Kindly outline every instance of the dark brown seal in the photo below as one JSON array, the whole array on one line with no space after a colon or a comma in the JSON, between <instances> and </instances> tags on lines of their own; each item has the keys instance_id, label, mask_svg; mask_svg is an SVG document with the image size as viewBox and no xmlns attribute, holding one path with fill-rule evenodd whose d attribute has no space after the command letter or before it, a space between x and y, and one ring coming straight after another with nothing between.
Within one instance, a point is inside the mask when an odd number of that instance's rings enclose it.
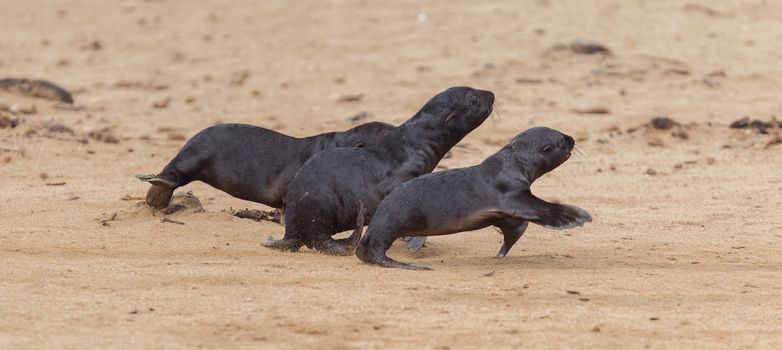
<instances>
[{"instance_id":1,"label":"dark brown seal","mask_svg":"<svg viewBox=\"0 0 782 350\"><path fill-rule=\"evenodd\" d=\"M296 138L257 126L242 124L221 124L204 129L190 139L178 153L158 175L136 175L139 179L152 183L145 201L155 208L164 208L168 205L174 190L193 181L201 181L238 198L264 204L276 208L283 208L288 186L301 166L315 154L324 150L340 147L362 147L376 143L395 127L378 121L357 126L344 132L331 132L304 138Z\"/></svg>"},{"instance_id":2,"label":"dark brown seal","mask_svg":"<svg viewBox=\"0 0 782 350\"><path fill-rule=\"evenodd\" d=\"M530 222L550 228L567 229L581 226L593 219L586 210L574 206L550 203L536 197L530 191L530 186L536 179L565 162L570 156L575 143L572 137L548 128L532 128L518 135L506 146L479 165L424 175L398 186L378 207L364 236L357 247L356 254L363 261L387 267L414 269L429 269L423 266L398 262L386 256L386 251L397 238L405 236L421 236L442 235L494 226L500 229L504 237L504 243L496 256L504 257L513 245L522 235Z\"/></svg>"},{"instance_id":3,"label":"dark brown seal","mask_svg":"<svg viewBox=\"0 0 782 350\"><path fill-rule=\"evenodd\" d=\"M286 202L287 206L285 234L283 240L268 240L264 245L271 248L297 252L303 244L326 254L341 255L351 255L359 237L354 234L351 238L336 240L330 236L354 227L359 206L361 202L370 217L382 199L399 184L432 171L445 154L465 136L485 121L492 111L494 96L491 92L464 87L454 87L438 94L428 101L418 113L401 125L393 130L377 144L357 149L333 149L317 154L302 167L289 187Z\"/></svg>"}]
</instances>

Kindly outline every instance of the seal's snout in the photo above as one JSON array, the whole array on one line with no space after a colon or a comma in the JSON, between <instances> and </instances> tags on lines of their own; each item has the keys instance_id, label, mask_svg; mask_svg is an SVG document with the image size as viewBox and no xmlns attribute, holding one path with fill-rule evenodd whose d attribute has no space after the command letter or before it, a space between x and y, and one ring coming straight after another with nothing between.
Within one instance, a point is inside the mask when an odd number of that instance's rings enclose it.
<instances>
[{"instance_id":1,"label":"seal's snout","mask_svg":"<svg viewBox=\"0 0 782 350\"><path fill-rule=\"evenodd\" d=\"M568 151L572 151L575 145L575 141L572 137L568 135L564 135L565 140Z\"/></svg>"},{"instance_id":2,"label":"seal's snout","mask_svg":"<svg viewBox=\"0 0 782 350\"><path fill-rule=\"evenodd\" d=\"M483 93L484 97L489 104L493 104L495 97L495 95L490 91L484 90Z\"/></svg>"},{"instance_id":3,"label":"seal's snout","mask_svg":"<svg viewBox=\"0 0 782 350\"><path fill-rule=\"evenodd\" d=\"M493 106L495 98L493 92L486 90L478 90L478 95L481 101L481 105L483 106L483 114L485 114L485 118L492 114L493 110Z\"/></svg>"}]
</instances>

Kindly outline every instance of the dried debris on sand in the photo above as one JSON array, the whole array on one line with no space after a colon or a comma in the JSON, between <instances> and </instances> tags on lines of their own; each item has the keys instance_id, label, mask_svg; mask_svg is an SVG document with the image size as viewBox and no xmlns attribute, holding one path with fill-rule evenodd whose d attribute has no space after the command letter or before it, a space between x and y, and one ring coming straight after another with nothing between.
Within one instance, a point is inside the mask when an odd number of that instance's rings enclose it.
<instances>
[{"instance_id":1,"label":"dried debris on sand","mask_svg":"<svg viewBox=\"0 0 782 350\"><path fill-rule=\"evenodd\" d=\"M282 213L278 210L268 211L264 211L256 209L246 209L235 211L232 210L232 214L237 217L241 218L250 219L258 222L265 221L281 224L283 223L283 218Z\"/></svg>"},{"instance_id":2,"label":"dried debris on sand","mask_svg":"<svg viewBox=\"0 0 782 350\"><path fill-rule=\"evenodd\" d=\"M171 200L169 206L162 210L162 213L166 215L182 212L188 212L197 213L205 211L199 199L191 192L185 193L179 193L174 195Z\"/></svg>"},{"instance_id":3,"label":"dried debris on sand","mask_svg":"<svg viewBox=\"0 0 782 350\"><path fill-rule=\"evenodd\" d=\"M769 129L775 129L782 128L782 122L776 120L776 118L773 118L769 121L764 121L756 119L752 119L746 116L733 122L729 126L730 128L735 129L751 129L758 133L763 134L769 134Z\"/></svg>"},{"instance_id":4,"label":"dried debris on sand","mask_svg":"<svg viewBox=\"0 0 782 350\"><path fill-rule=\"evenodd\" d=\"M581 55L593 55L598 54L606 56L611 55L612 51L605 45L593 40L576 39L566 44L560 43L554 45L545 52L543 56L547 56L554 52L569 52Z\"/></svg>"},{"instance_id":5,"label":"dried debris on sand","mask_svg":"<svg viewBox=\"0 0 782 350\"><path fill-rule=\"evenodd\" d=\"M64 103L73 104L74 101L71 93L63 88L48 81L44 80L34 80L11 78L7 78L5 79L0 79L0 90L18 93L27 96L62 102Z\"/></svg>"}]
</instances>

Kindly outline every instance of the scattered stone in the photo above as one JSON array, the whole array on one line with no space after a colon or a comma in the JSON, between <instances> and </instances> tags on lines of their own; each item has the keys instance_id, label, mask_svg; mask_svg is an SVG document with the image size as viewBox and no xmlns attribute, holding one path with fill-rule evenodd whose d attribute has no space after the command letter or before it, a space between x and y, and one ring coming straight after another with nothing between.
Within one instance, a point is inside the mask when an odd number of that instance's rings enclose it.
<instances>
[{"instance_id":1,"label":"scattered stone","mask_svg":"<svg viewBox=\"0 0 782 350\"><path fill-rule=\"evenodd\" d=\"M251 74L249 70L244 70L242 71L233 73L230 81L230 85L237 86L242 86L250 76L250 74Z\"/></svg>"},{"instance_id":2,"label":"scattered stone","mask_svg":"<svg viewBox=\"0 0 782 350\"><path fill-rule=\"evenodd\" d=\"M161 221L161 223L172 223L174 224L185 225L185 223L180 221L173 220L168 218L163 218Z\"/></svg>"},{"instance_id":3,"label":"scattered stone","mask_svg":"<svg viewBox=\"0 0 782 350\"><path fill-rule=\"evenodd\" d=\"M592 106L594 107L584 108L585 109L573 108L569 110L572 112L582 114L607 114L611 113L609 109L607 107L603 106Z\"/></svg>"},{"instance_id":4,"label":"scattered stone","mask_svg":"<svg viewBox=\"0 0 782 350\"><path fill-rule=\"evenodd\" d=\"M104 226L110 226L109 222L113 221L117 221L116 220L118 214L119 213L115 212L107 219L103 219L99 221L100 224Z\"/></svg>"},{"instance_id":5,"label":"scattered stone","mask_svg":"<svg viewBox=\"0 0 782 350\"><path fill-rule=\"evenodd\" d=\"M577 54L588 54L586 55L597 54L610 55L612 51L604 45L598 42L589 40L582 40L578 39L573 41L568 45L571 51Z\"/></svg>"},{"instance_id":6,"label":"scattered stone","mask_svg":"<svg viewBox=\"0 0 782 350\"><path fill-rule=\"evenodd\" d=\"M171 141L181 141L186 140L186 136L184 134L176 132L169 132L167 138Z\"/></svg>"},{"instance_id":7,"label":"scattered stone","mask_svg":"<svg viewBox=\"0 0 782 350\"><path fill-rule=\"evenodd\" d=\"M518 84L542 84L543 82L543 80L541 79L529 78L518 78L514 81Z\"/></svg>"},{"instance_id":8,"label":"scattered stone","mask_svg":"<svg viewBox=\"0 0 782 350\"><path fill-rule=\"evenodd\" d=\"M742 118L737 120L733 122L729 125L730 128L739 129L743 129L748 127L749 126L750 118L748 117L744 117Z\"/></svg>"},{"instance_id":9,"label":"scattered stone","mask_svg":"<svg viewBox=\"0 0 782 350\"><path fill-rule=\"evenodd\" d=\"M164 98L164 99L156 101L152 103L152 107L156 109L164 109L168 107L171 101L171 98L169 97Z\"/></svg>"},{"instance_id":10,"label":"scattered stone","mask_svg":"<svg viewBox=\"0 0 782 350\"><path fill-rule=\"evenodd\" d=\"M573 295L580 295L581 293L579 291L571 290L566 290L567 293Z\"/></svg>"},{"instance_id":11,"label":"scattered stone","mask_svg":"<svg viewBox=\"0 0 782 350\"><path fill-rule=\"evenodd\" d=\"M10 128L14 128L19 125L19 120L17 119L12 119L11 117L4 115L0 114L0 129Z\"/></svg>"},{"instance_id":12,"label":"scattered stone","mask_svg":"<svg viewBox=\"0 0 782 350\"><path fill-rule=\"evenodd\" d=\"M141 89L148 90L166 90L170 87L165 84L160 84L150 81L138 81L122 80L117 82L112 86L115 88Z\"/></svg>"},{"instance_id":13,"label":"scattered stone","mask_svg":"<svg viewBox=\"0 0 782 350\"><path fill-rule=\"evenodd\" d=\"M704 5L691 3L686 3L684 6L684 10L688 12L696 12L708 15L709 16L718 16L722 14L711 8Z\"/></svg>"},{"instance_id":14,"label":"scattered stone","mask_svg":"<svg viewBox=\"0 0 782 350\"><path fill-rule=\"evenodd\" d=\"M48 182L44 184L48 186L61 186L66 185L66 182Z\"/></svg>"},{"instance_id":15,"label":"scattered stone","mask_svg":"<svg viewBox=\"0 0 782 350\"><path fill-rule=\"evenodd\" d=\"M733 122L729 125L730 128L737 129L746 129L750 128L761 134L769 134L769 129L776 128L782 128L782 122L778 122L774 117L770 122L766 122L756 119L752 119L746 116Z\"/></svg>"},{"instance_id":16,"label":"scattered stone","mask_svg":"<svg viewBox=\"0 0 782 350\"><path fill-rule=\"evenodd\" d=\"M651 125L654 129L661 130L668 130L679 124L670 118L666 116L662 116L660 117L656 117L651 120Z\"/></svg>"},{"instance_id":17,"label":"scattered stone","mask_svg":"<svg viewBox=\"0 0 782 350\"><path fill-rule=\"evenodd\" d=\"M683 140L688 140L690 137L688 132L684 130L677 130L672 133L672 136Z\"/></svg>"},{"instance_id":18,"label":"scattered stone","mask_svg":"<svg viewBox=\"0 0 782 350\"><path fill-rule=\"evenodd\" d=\"M358 102L362 100L363 98L363 93L358 93L356 94L348 94L342 95L337 98L337 102Z\"/></svg>"},{"instance_id":19,"label":"scattered stone","mask_svg":"<svg viewBox=\"0 0 782 350\"><path fill-rule=\"evenodd\" d=\"M369 113L365 112L360 112L356 114L349 117L348 120L351 122L358 122L366 119L369 117Z\"/></svg>"},{"instance_id":20,"label":"scattered stone","mask_svg":"<svg viewBox=\"0 0 782 350\"><path fill-rule=\"evenodd\" d=\"M494 275L496 271L497 270L493 270L489 272L484 274L483 276L489 277Z\"/></svg>"},{"instance_id":21,"label":"scattered stone","mask_svg":"<svg viewBox=\"0 0 782 350\"><path fill-rule=\"evenodd\" d=\"M44 124L44 128L50 132L53 133L63 133L72 135L76 135L73 129L63 124L56 122L50 122Z\"/></svg>"},{"instance_id":22,"label":"scattered stone","mask_svg":"<svg viewBox=\"0 0 782 350\"><path fill-rule=\"evenodd\" d=\"M648 145L654 147L664 147L665 145L662 139L655 137L651 138L647 141L647 143Z\"/></svg>"},{"instance_id":23,"label":"scattered stone","mask_svg":"<svg viewBox=\"0 0 782 350\"><path fill-rule=\"evenodd\" d=\"M723 71L714 71L709 73L708 73L702 78L702 82L706 85L711 88L716 88L720 86L720 85L717 79L720 78L725 78L727 74Z\"/></svg>"},{"instance_id":24,"label":"scattered stone","mask_svg":"<svg viewBox=\"0 0 782 350\"><path fill-rule=\"evenodd\" d=\"M84 50L100 51L103 47L100 41L95 40L95 41L81 47Z\"/></svg>"},{"instance_id":25,"label":"scattered stone","mask_svg":"<svg viewBox=\"0 0 782 350\"><path fill-rule=\"evenodd\" d=\"M87 134L92 139L98 141L115 144L119 143L119 139L113 135L112 129L108 127L101 129L92 131Z\"/></svg>"},{"instance_id":26,"label":"scattered stone","mask_svg":"<svg viewBox=\"0 0 782 350\"><path fill-rule=\"evenodd\" d=\"M657 171L656 170L652 168L648 168L646 171L646 174L652 176L653 176L657 175Z\"/></svg>"},{"instance_id":27,"label":"scattered stone","mask_svg":"<svg viewBox=\"0 0 782 350\"><path fill-rule=\"evenodd\" d=\"M754 129L758 132L762 134L768 134L768 128L772 127L772 125L773 124L764 122L757 120L753 120L750 124L749 126Z\"/></svg>"}]
</instances>

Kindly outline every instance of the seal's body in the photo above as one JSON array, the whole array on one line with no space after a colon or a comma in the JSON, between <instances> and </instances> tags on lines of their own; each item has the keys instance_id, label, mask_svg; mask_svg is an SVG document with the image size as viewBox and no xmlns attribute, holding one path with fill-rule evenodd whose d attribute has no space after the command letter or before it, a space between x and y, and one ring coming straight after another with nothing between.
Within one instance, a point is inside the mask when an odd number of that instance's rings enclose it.
<instances>
[{"instance_id":1,"label":"seal's body","mask_svg":"<svg viewBox=\"0 0 782 350\"><path fill-rule=\"evenodd\" d=\"M398 262L386 256L385 252L397 238L405 236L423 236L442 235L494 226L502 231L505 240L497 256L504 257L526 229L529 222L552 228L563 229L578 227L591 220L590 214L585 210L574 206L549 203L534 196L530 191L530 186L535 179L557 167L568 159L575 144L573 138L548 128L532 128L518 135L506 146L479 165L429 174L411 180L399 186L384 199L377 209L364 237L360 241L355 254L363 261L389 267L416 269L429 269L423 266Z\"/></svg>"},{"instance_id":2,"label":"seal's body","mask_svg":"<svg viewBox=\"0 0 782 350\"><path fill-rule=\"evenodd\" d=\"M265 128L244 124L221 124L204 129L191 138L157 176L137 175L139 179L152 183L145 200L148 204L157 208L164 208L168 205L174 190L193 181L201 181L238 198L260 203L277 208L283 208L288 186L301 166L314 155L326 149L341 147L362 147L368 144L376 143L395 127L378 121L357 126L344 132L332 132L304 138L291 137Z\"/></svg>"},{"instance_id":3,"label":"seal's body","mask_svg":"<svg viewBox=\"0 0 782 350\"><path fill-rule=\"evenodd\" d=\"M360 232L345 240L333 240L331 235L354 228L359 205L365 207L367 217L370 217L382 199L398 185L413 178L431 172L446 153L450 149L471 131L477 127L491 114L494 98L492 92L463 87L453 87L435 96L414 116L391 132L377 144L358 149L334 149L317 154L302 167L291 184L286 199L287 207L284 238L276 241L270 240L263 245L271 248L297 252L303 244L326 254L341 255L351 255L360 236Z\"/></svg>"}]
</instances>

